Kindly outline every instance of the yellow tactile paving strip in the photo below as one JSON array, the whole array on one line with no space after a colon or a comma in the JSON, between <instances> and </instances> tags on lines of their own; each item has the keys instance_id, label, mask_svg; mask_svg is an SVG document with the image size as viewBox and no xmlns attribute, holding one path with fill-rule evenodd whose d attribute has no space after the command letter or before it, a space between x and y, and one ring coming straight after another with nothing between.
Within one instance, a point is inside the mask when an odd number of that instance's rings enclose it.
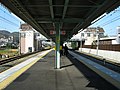
<instances>
[{"instance_id":1,"label":"yellow tactile paving strip","mask_svg":"<svg viewBox=\"0 0 120 90\"><path fill-rule=\"evenodd\" d=\"M23 67L19 70L14 73L1 82L0 83L0 90L2 90L6 87L18 77L28 69L33 65L44 56L52 50L48 50L48 51L40 56L32 62L27 65ZM6 71L7 71L7 70L6 69ZM5 71L4 70L4 72L5 72Z\"/></svg>"}]
</instances>

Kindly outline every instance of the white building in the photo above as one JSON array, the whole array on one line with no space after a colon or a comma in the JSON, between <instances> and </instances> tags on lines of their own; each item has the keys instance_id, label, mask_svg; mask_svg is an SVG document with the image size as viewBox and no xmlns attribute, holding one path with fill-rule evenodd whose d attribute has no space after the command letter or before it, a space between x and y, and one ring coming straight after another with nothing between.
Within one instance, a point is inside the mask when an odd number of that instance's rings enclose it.
<instances>
[{"instance_id":1,"label":"white building","mask_svg":"<svg viewBox=\"0 0 120 90\"><path fill-rule=\"evenodd\" d=\"M29 25L25 23L26 24L22 24L20 28L21 28L20 33L20 53L25 53L32 52L40 50L41 45L42 47L40 40L46 37L42 37L44 36L42 35L36 31Z\"/></svg>"},{"instance_id":2,"label":"white building","mask_svg":"<svg viewBox=\"0 0 120 90\"><path fill-rule=\"evenodd\" d=\"M99 41L99 45L109 45L114 44L118 44L116 39L118 38L116 37L106 37L104 38L100 38ZM97 41L97 40L96 39L96 41Z\"/></svg>"},{"instance_id":3,"label":"white building","mask_svg":"<svg viewBox=\"0 0 120 90\"><path fill-rule=\"evenodd\" d=\"M20 35L20 52L23 53L33 52L34 50L34 31L32 27L30 25L26 24L22 24L21 26Z\"/></svg>"},{"instance_id":4,"label":"white building","mask_svg":"<svg viewBox=\"0 0 120 90\"><path fill-rule=\"evenodd\" d=\"M82 41L80 40L84 41L84 45L91 45L93 41L97 39L98 38L98 34L99 34L99 38L103 37L104 36L104 32L103 28L98 27L100 28L90 27L92 28L87 28L80 32L76 35L71 38L71 40L75 40Z\"/></svg>"},{"instance_id":5,"label":"white building","mask_svg":"<svg viewBox=\"0 0 120 90\"><path fill-rule=\"evenodd\" d=\"M114 36L110 37L100 38L99 43L101 45L107 45L116 44L120 44L120 26L118 26L117 29L117 35L113 37Z\"/></svg>"},{"instance_id":6,"label":"white building","mask_svg":"<svg viewBox=\"0 0 120 90\"><path fill-rule=\"evenodd\" d=\"M117 39L116 40L119 45L120 43L120 26L118 26L117 29Z\"/></svg>"}]
</instances>

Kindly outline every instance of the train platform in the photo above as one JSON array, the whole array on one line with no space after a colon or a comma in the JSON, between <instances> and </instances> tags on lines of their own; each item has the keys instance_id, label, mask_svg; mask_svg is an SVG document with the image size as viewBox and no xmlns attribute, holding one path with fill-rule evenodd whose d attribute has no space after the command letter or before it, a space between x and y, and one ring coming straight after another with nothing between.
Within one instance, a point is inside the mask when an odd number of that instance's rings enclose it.
<instances>
[{"instance_id":1,"label":"train platform","mask_svg":"<svg viewBox=\"0 0 120 90\"><path fill-rule=\"evenodd\" d=\"M61 67L60 69L56 69L54 68L55 64L55 51L53 50L48 53L48 54L41 58L27 70L17 78L3 90L118 90L118 89L109 83L99 76L94 72L81 63L77 60L72 57L73 56L68 55L67 57L65 56L61 56Z\"/></svg>"}]
</instances>

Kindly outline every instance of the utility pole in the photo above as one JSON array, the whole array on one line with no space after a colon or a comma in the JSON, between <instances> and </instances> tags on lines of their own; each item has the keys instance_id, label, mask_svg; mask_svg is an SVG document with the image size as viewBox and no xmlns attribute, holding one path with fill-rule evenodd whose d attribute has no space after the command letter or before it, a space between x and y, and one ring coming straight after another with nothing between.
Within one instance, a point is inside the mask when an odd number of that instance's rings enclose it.
<instances>
[{"instance_id":1,"label":"utility pole","mask_svg":"<svg viewBox=\"0 0 120 90\"><path fill-rule=\"evenodd\" d=\"M21 31L20 33L21 29L20 28L19 35L19 46L18 50L19 48L18 52L19 50L19 55L21 55Z\"/></svg>"},{"instance_id":2,"label":"utility pole","mask_svg":"<svg viewBox=\"0 0 120 90\"><path fill-rule=\"evenodd\" d=\"M21 45L20 40L21 42L20 38L21 34L20 36L20 31L19 33L19 44L18 51L20 56L21 52Z\"/></svg>"},{"instance_id":3,"label":"utility pole","mask_svg":"<svg viewBox=\"0 0 120 90\"><path fill-rule=\"evenodd\" d=\"M82 34L81 36L81 53L82 51Z\"/></svg>"},{"instance_id":4,"label":"utility pole","mask_svg":"<svg viewBox=\"0 0 120 90\"><path fill-rule=\"evenodd\" d=\"M99 29L97 28L96 32L97 36L96 34L97 38L97 45L96 50L97 50L96 54L98 55L99 45Z\"/></svg>"}]
</instances>

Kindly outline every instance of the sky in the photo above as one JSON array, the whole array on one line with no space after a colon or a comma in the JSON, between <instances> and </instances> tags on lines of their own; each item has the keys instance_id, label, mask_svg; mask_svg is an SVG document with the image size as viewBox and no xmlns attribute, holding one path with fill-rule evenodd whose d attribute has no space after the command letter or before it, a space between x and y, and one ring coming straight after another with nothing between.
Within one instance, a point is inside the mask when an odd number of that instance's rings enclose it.
<instances>
[{"instance_id":1,"label":"sky","mask_svg":"<svg viewBox=\"0 0 120 90\"><path fill-rule=\"evenodd\" d=\"M19 30L20 26L20 23L24 23L24 21L19 18L11 12L7 10L4 6L0 5L0 30L5 30L11 32L19 32L20 28Z\"/></svg>"},{"instance_id":2,"label":"sky","mask_svg":"<svg viewBox=\"0 0 120 90\"><path fill-rule=\"evenodd\" d=\"M117 27L120 26L120 7L117 8L109 13L107 14L103 14L106 15L95 23L88 27L101 27L105 30L105 34L110 36L117 35Z\"/></svg>"},{"instance_id":3,"label":"sky","mask_svg":"<svg viewBox=\"0 0 120 90\"><path fill-rule=\"evenodd\" d=\"M104 17L88 27L101 27L105 30L105 34L111 36L116 35L117 29L116 31L117 26L120 26L120 7L118 7L118 8L114 10L108 14L103 14L105 15ZM6 9L1 4L0 6L0 30L6 30L12 32L18 32L20 27L20 22L23 23L25 22L19 18L12 13Z\"/></svg>"}]
</instances>

